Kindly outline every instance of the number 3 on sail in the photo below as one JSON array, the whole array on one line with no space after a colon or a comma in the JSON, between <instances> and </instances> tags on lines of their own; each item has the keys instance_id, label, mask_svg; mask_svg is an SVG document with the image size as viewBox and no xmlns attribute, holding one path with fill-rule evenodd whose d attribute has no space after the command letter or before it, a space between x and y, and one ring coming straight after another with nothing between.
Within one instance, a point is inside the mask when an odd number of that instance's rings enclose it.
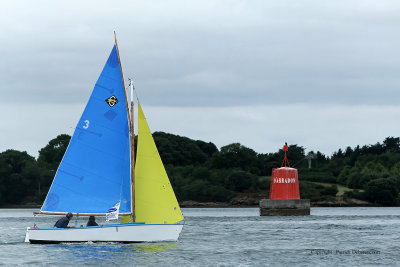
<instances>
[{"instance_id":1,"label":"number 3 on sail","mask_svg":"<svg viewBox=\"0 0 400 267\"><path fill-rule=\"evenodd\" d=\"M81 128L88 129L89 127L90 121L88 120L86 120L84 121L85 125Z\"/></svg>"},{"instance_id":2,"label":"number 3 on sail","mask_svg":"<svg viewBox=\"0 0 400 267\"><path fill-rule=\"evenodd\" d=\"M115 44L103 69L80 119L76 128L69 145L59 166L49 191L40 211L34 214L55 215L64 215L71 213L75 216L105 216L118 203L115 215L117 219L119 214L123 217L120 223L108 224L97 226L66 228L40 228L36 226L27 228L25 241L32 243L87 242L138 242L177 241L183 226L183 216L139 102L137 102L138 110L138 137L136 163L134 153L134 120L133 85L130 80L130 110L128 104L116 38Z\"/></svg>"}]
</instances>

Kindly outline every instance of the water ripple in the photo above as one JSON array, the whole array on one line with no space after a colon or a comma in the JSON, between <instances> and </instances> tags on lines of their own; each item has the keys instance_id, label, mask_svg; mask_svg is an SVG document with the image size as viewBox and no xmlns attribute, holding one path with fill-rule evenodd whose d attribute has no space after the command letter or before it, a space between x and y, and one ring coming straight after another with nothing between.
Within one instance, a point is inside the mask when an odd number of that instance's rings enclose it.
<instances>
[{"instance_id":1,"label":"water ripple","mask_svg":"<svg viewBox=\"0 0 400 267\"><path fill-rule=\"evenodd\" d=\"M0 260L3 265L46 265L59 266L83 264L97 266L119 265L124 266L275 266L333 266L396 265L400 260L399 252L400 226L400 208L312 208L311 216L301 217L260 217L256 208L239 208L237 209L182 209L185 216L185 224L179 242L164 243L121 244L117 243L94 243L46 245L34 245L23 243L26 227L33 224L32 210L0 210ZM55 217L37 217L35 222L42 226L51 226L55 222ZM77 223L82 225L88 218L80 218ZM380 253L370 253L376 251Z\"/></svg>"}]
</instances>

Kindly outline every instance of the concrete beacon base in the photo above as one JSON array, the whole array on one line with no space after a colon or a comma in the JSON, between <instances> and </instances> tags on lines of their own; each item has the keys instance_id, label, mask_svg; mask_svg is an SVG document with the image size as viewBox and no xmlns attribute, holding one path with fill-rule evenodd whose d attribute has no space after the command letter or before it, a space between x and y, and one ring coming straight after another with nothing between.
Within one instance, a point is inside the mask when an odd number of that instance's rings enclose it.
<instances>
[{"instance_id":1,"label":"concrete beacon base","mask_svg":"<svg viewBox=\"0 0 400 267\"><path fill-rule=\"evenodd\" d=\"M310 215L310 199L262 199L259 204L260 210L260 216L306 216Z\"/></svg>"}]
</instances>

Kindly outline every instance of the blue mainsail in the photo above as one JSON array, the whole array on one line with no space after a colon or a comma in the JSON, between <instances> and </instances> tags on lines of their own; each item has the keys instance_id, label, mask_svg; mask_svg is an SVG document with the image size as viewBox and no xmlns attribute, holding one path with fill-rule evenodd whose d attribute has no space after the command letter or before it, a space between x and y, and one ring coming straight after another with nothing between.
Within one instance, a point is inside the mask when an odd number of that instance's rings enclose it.
<instances>
[{"instance_id":1,"label":"blue mainsail","mask_svg":"<svg viewBox=\"0 0 400 267\"><path fill-rule=\"evenodd\" d=\"M128 115L117 49L115 45L95 86L85 109L77 125L67 150L58 169L51 187L40 212L58 212L89 213L93 214L100 213L105 214L109 208L120 201L120 213L131 213L130 158L130 144Z\"/></svg>"}]
</instances>

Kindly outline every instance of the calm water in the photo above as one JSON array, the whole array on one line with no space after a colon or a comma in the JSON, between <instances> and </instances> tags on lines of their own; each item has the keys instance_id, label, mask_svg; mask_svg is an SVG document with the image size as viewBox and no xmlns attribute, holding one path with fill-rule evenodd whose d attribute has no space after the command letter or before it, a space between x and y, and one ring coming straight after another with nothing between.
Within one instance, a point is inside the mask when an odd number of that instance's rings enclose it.
<instances>
[{"instance_id":1,"label":"calm water","mask_svg":"<svg viewBox=\"0 0 400 267\"><path fill-rule=\"evenodd\" d=\"M313 208L309 217L259 217L257 208L233 208L231 209L183 209L186 222L178 243L151 243L133 244L95 243L44 245L34 245L23 243L26 227L33 224L32 210L22 210L8 209L0 210L0 264L9 265L74 265L78 264L99 265L173 266L331 266L400 265L400 208ZM39 226L52 226L56 217L35 219ZM86 221L78 221L82 224Z\"/></svg>"}]
</instances>

